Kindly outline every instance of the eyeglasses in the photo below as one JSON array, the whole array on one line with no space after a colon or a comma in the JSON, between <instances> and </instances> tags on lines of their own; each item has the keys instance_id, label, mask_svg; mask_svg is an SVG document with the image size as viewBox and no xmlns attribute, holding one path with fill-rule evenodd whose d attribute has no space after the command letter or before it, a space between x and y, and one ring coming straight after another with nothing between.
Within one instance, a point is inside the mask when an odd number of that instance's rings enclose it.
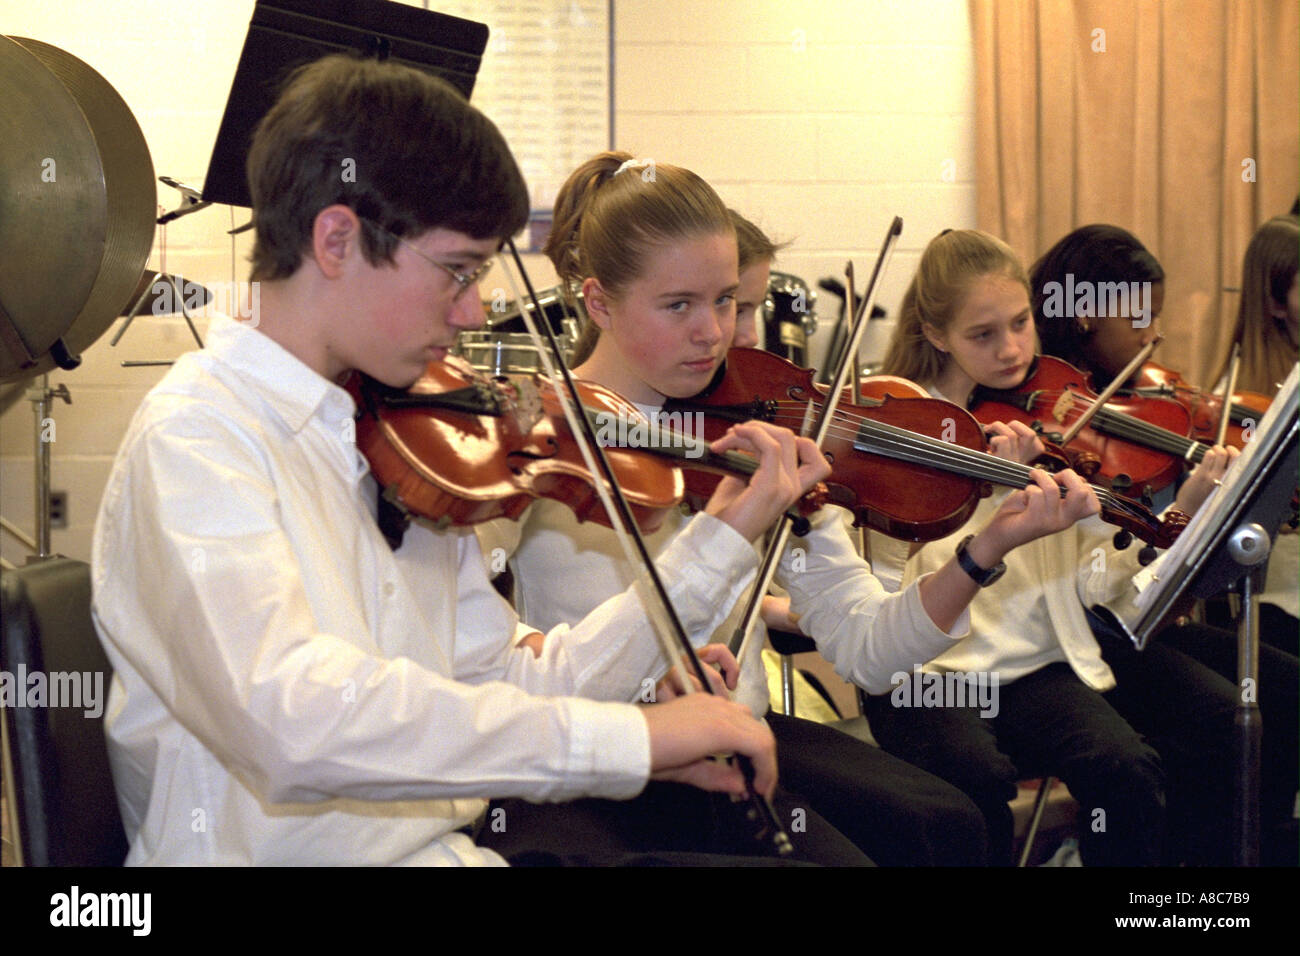
<instances>
[{"instance_id":1,"label":"eyeglasses","mask_svg":"<svg viewBox=\"0 0 1300 956\"><path fill-rule=\"evenodd\" d=\"M458 287L453 296L453 301L459 300L468 289L480 281L493 265L493 259L487 260L471 273L467 274L460 273L449 266L432 258L421 251L411 243L369 219L362 220L378 231L384 233L404 245L417 255L434 265L447 274L457 283Z\"/></svg>"}]
</instances>

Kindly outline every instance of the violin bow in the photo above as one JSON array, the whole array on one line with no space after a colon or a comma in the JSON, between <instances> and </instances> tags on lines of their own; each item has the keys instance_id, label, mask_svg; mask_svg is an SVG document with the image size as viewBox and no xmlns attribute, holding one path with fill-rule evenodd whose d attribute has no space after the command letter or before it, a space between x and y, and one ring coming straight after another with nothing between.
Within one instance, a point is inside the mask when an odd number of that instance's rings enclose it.
<instances>
[{"instance_id":1,"label":"violin bow","mask_svg":"<svg viewBox=\"0 0 1300 956\"><path fill-rule=\"evenodd\" d=\"M857 354L879 287L879 281L892 254L903 225L901 217L895 216L888 229L860 307L853 316L853 322L819 419L810 431L807 425L813 406L811 397L803 430L820 448L833 420L851 368L857 378ZM759 617L762 599L767 593L792 529L792 520L786 513L780 519L769 540L754 587L750 594L743 615L728 645L733 654L739 659L743 647ZM850 262L847 270L849 282L848 303L852 310L852 268Z\"/></svg>"},{"instance_id":2,"label":"violin bow","mask_svg":"<svg viewBox=\"0 0 1300 956\"><path fill-rule=\"evenodd\" d=\"M539 358L561 404L579 450L594 479L593 484L605 508L629 566L634 569L641 597L669 665L669 673L679 669L684 694L694 691L682 660L688 662L704 693L715 693L705 674L701 663L677 614L591 422L583 409L581 398L548 321L535 322L534 316L543 316L542 308L512 238L505 240L514 265L525 286L534 315L524 305L510 268L504 270L516 299L521 305L520 313L538 350ZM762 826L756 838L770 840L777 855L791 854L793 846L767 798L755 790L753 763L742 754L733 758L744 776L750 804L749 818Z\"/></svg>"},{"instance_id":3,"label":"violin bow","mask_svg":"<svg viewBox=\"0 0 1300 956\"><path fill-rule=\"evenodd\" d=\"M1151 342L1144 346L1122 371L1115 375L1109 384L1079 416L1064 433L1059 444L1063 447L1073 440L1095 415L1125 382L1129 380L1146 361L1163 340L1163 333L1156 335Z\"/></svg>"},{"instance_id":4,"label":"violin bow","mask_svg":"<svg viewBox=\"0 0 1300 956\"><path fill-rule=\"evenodd\" d=\"M1232 397L1235 393L1241 357L1241 345L1239 341L1234 344L1229 363L1226 384L1226 389L1223 397L1222 410L1217 432L1215 444L1221 446L1225 444L1227 431L1231 418Z\"/></svg>"},{"instance_id":5,"label":"violin bow","mask_svg":"<svg viewBox=\"0 0 1300 956\"><path fill-rule=\"evenodd\" d=\"M861 377L860 368L857 361L858 357L855 352L852 358L852 373L851 377L852 393L852 404L861 406ZM851 259L845 266L845 280L846 294L850 303L855 301L854 267ZM856 326L858 318L855 313L853 320Z\"/></svg>"}]
</instances>

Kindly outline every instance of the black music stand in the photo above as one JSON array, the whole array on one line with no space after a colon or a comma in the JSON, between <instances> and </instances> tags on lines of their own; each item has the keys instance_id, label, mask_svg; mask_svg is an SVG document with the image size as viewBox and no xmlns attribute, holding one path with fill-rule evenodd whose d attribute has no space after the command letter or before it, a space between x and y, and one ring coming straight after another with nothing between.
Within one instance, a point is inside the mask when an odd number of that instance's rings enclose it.
<instances>
[{"instance_id":1,"label":"black music stand","mask_svg":"<svg viewBox=\"0 0 1300 956\"><path fill-rule=\"evenodd\" d=\"M1228 472L1222 485L1198 512L1173 546L1134 578L1140 592L1131 607L1119 612L1110 608L1140 651L1181 597L1209 598L1233 588L1242 600L1238 626L1238 686L1240 690L1235 724L1238 732L1238 786L1234 796L1234 838L1238 866L1258 865L1260 743L1262 731L1255 690L1258 686L1258 593L1262 591L1268 556L1280 525L1290 516L1296 491L1300 440L1297 397L1300 368L1294 367L1239 459Z\"/></svg>"},{"instance_id":2,"label":"black music stand","mask_svg":"<svg viewBox=\"0 0 1300 956\"><path fill-rule=\"evenodd\" d=\"M252 207L245 172L246 156L255 126L275 102L285 77L293 69L332 53L353 51L410 66L440 76L470 98L489 33L487 25L386 0L257 0L212 155L202 195L205 201Z\"/></svg>"}]
</instances>

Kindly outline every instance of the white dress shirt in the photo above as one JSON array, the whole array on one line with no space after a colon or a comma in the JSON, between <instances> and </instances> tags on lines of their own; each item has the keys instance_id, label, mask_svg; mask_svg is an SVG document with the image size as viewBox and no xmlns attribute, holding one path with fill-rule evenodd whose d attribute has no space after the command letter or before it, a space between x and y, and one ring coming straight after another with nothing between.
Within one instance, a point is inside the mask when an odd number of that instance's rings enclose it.
<instances>
[{"instance_id":1,"label":"white dress shirt","mask_svg":"<svg viewBox=\"0 0 1300 956\"><path fill-rule=\"evenodd\" d=\"M146 398L127 431L102 500L93 546L94 621L116 672L105 721L109 750L130 848L127 863L281 864L502 863L458 830L480 815L489 796L558 801L588 795L627 799L641 790L649 772L649 739L644 717L629 701L658 654L636 601L616 596L562 636L549 634L540 658L514 644L529 631L492 589L473 535L411 527L399 551L391 551L374 522L374 483L354 443L352 398L254 328L218 318L204 350L185 355ZM676 542L670 586L688 618L709 617L712 594L753 573L752 550L696 534Z\"/></svg>"}]
</instances>

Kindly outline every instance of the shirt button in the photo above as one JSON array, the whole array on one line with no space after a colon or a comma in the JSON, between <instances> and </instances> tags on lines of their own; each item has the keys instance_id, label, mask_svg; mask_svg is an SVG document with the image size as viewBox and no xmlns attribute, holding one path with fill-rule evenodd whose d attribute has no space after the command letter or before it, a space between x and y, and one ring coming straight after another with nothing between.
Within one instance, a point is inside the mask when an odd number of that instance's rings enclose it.
<instances>
[{"instance_id":1,"label":"shirt button","mask_svg":"<svg viewBox=\"0 0 1300 956\"><path fill-rule=\"evenodd\" d=\"M396 591L395 585L391 582L385 582L383 586L383 593L386 598L392 598Z\"/></svg>"}]
</instances>

